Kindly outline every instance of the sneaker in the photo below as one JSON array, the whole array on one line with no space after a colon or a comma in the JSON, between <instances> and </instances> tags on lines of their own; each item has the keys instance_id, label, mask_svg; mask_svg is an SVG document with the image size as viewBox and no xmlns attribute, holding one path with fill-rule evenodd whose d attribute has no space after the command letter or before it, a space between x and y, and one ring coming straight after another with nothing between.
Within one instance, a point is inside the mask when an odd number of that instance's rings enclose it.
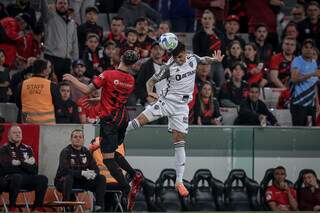
<instances>
[{"instance_id":1,"label":"sneaker","mask_svg":"<svg viewBox=\"0 0 320 213\"><path fill-rule=\"evenodd\" d=\"M144 178L142 174L139 172L137 172L134 177L132 181L131 189L128 195L128 204L127 209L128 211L132 211L134 207L135 203L136 196L140 189L141 183Z\"/></svg>"},{"instance_id":2,"label":"sneaker","mask_svg":"<svg viewBox=\"0 0 320 213\"><path fill-rule=\"evenodd\" d=\"M175 188L176 186L176 189L180 195L180 196L185 197L189 195L189 192L186 188L183 183L176 183Z\"/></svg>"}]
</instances>

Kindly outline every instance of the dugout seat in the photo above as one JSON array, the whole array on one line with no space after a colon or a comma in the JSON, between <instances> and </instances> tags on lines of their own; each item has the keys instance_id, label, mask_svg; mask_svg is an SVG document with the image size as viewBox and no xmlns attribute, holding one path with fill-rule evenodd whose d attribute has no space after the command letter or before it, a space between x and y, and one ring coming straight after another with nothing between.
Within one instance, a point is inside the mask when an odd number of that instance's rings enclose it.
<instances>
[{"instance_id":1,"label":"dugout seat","mask_svg":"<svg viewBox=\"0 0 320 213\"><path fill-rule=\"evenodd\" d=\"M188 206L188 198L181 198L175 188L176 173L174 169L165 169L163 170L162 170L156 182L156 188L155 193L156 201L156 205L161 208L161 211L183 211L187 210ZM185 186L190 190L191 185L186 182L184 182Z\"/></svg>"},{"instance_id":2,"label":"dugout seat","mask_svg":"<svg viewBox=\"0 0 320 213\"><path fill-rule=\"evenodd\" d=\"M259 184L254 180L247 177L245 171L241 169L235 169L230 171L229 175L224 184L225 190L224 199L225 197L225 210L230 211L255 211L259 210L258 197Z\"/></svg>"},{"instance_id":3,"label":"dugout seat","mask_svg":"<svg viewBox=\"0 0 320 213\"><path fill-rule=\"evenodd\" d=\"M260 202L261 206L263 209L264 210L270 211L270 209L267 203L266 204L265 193L267 188L272 185L273 180L274 178L273 174L274 172L274 168L271 168L267 169L263 178L260 184ZM293 186L293 184L290 180L286 180L289 186Z\"/></svg>"},{"instance_id":4,"label":"dugout seat","mask_svg":"<svg viewBox=\"0 0 320 213\"><path fill-rule=\"evenodd\" d=\"M299 175L295 183L294 182L294 186L298 193L297 192L298 199L299 201L299 191L303 188L305 187L303 181L303 176L306 172L310 172L310 171L315 173L316 174L314 170L310 169L302 169L299 173ZM318 178L317 180L318 184L320 184L320 180Z\"/></svg>"},{"instance_id":5,"label":"dugout seat","mask_svg":"<svg viewBox=\"0 0 320 213\"><path fill-rule=\"evenodd\" d=\"M222 210L223 206L223 195L224 187L223 183L219 180L214 178L210 170L206 169L198 169L195 173L191 183L192 184L191 197L192 210L197 211L213 211Z\"/></svg>"}]
</instances>

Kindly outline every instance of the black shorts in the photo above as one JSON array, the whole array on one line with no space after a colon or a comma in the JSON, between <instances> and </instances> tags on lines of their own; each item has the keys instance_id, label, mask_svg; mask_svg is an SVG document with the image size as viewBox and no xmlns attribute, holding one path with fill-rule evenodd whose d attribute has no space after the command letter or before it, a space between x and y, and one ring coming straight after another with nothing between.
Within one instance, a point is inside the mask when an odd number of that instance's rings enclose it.
<instances>
[{"instance_id":1,"label":"black shorts","mask_svg":"<svg viewBox=\"0 0 320 213\"><path fill-rule=\"evenodd\" d=\"M102 153L111 153L115 152L119 145L123 143L125 137L126 129L128 125L129 119L126 109L122 109L112 114L102 118L100 121L100 136L102 139L102 143L100 143L100 148Z\"/></svg>"}]
</instances>

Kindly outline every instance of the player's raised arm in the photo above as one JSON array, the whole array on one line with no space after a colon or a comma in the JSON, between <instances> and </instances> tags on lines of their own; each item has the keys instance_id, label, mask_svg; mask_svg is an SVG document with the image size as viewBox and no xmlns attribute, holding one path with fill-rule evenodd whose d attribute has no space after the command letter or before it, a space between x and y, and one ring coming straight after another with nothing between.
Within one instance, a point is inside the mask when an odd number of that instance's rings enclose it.
<instances>
[{"instance_id":1,"label":"player's raised arm","mask_svg":"<svg viewBox=\"0 0 320 213\"><path fill-rule=\"evenodd\" d=\"M89 94L95 90L96 90L95 86L91 83L92 84L87 85L81 82L76 78L70 74L64 74L63 79L64 80L71 82L77 89L86 94Z\"/></svg>"},{"instance_id":2,"label":"player's raised arm","mask_svg":"<svg viewBox=\"0 0 320 213\"><path fill-rule=\"evenodd\" d=\"M158 74L154 74L146 83L146 88L148 95L155 99L159 98L157 97L159 96L155 93L153 91L155 84L163 79L167 78L170 74L169 67L168 65L163 65L162 67L161 65L160 72Z\"/></svg>"},{"instance_id":3,"label":"player's raised arm","mask_svg":"<svg viewBox=\"0 0 320 213\"><path fill-rule=\"evenodd\" d=\"M214 54L213 52L212 57L207 56L201 57L200 57L195 54L194 55L198 62L200 62L204 64L210 64L214 62L216 62L221 63L224 57L224 55L222 55L221 50L216 50L218 51L214 51Z\"/></svg>"}]
</instances>

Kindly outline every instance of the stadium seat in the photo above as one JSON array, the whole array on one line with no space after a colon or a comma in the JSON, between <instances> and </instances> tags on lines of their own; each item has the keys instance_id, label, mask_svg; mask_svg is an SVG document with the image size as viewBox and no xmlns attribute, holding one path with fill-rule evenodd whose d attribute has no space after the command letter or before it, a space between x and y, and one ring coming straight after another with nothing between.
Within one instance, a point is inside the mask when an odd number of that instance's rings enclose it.
<instances>
[{"instance_id":1,"label":"stadium seat","mask_svg":"<svg viewBox=\"0 0 320 213\"><path fill-rule=\"evenodd\" d=\"M228 108L220 107L220 111L222 115L223 120L222 121L223 125L233 125L234 123L234 121L238 115L238 111L237 108Z\"/></svg>"},{"instance_id":2,"label":"stadium seat","mask_svg":"<svg viewBox=\"0 0 320 213\"><path fill-rule=\"evenodd\" d=\"M273 109L275 110L271 110L271 111L276 118L278 122L281 126L292 126L292 121L291 114L289 109Z\"/></svg>"},{"instance_id":3,"label":"stadium seat","mask_svg":"<svg viewBox=\"0 0 320 213\"><path fill-rule=\"evenodd\" d=\"M73 187L72 192L74 195L77 202L79 202L79 203L84 201L82 198L81 200L79 194L82 193L86 193L88 196L89 191L85 190L87 189L79 188L74 188ZM63 200L59 198L58 191L56 188L54 191L54 194L56 201L61 201ZM76 213L78 209L79 211L79 212L83 213L85 212L83 207L81 206L83 205L77 205L76 208ZM65 211L65 208L62 209Z\"/></svg>"},{"instance_id":4,"label":"stadium seat","mask_svg":"<svg viewBox=\"0 0 320 213\"><path fill-rule=\"evenodd\" d=\"M13 123L17 122L18 109L16 105L17 104L9 103L0 103L0 116L4 118L6 123Z\"/></svg>"},{"instance_id":5,"label":"stadium seat","mask_svg":"<svg viewBox=\"0 0 320 213\"><path fill-rule=\"evenodd\" d=\"M184 209L183 200L179 195L175 188L176 173L174 169L166 169L162 170L156 182L156 192L155 190L156 202L157 206L161 207L163 212L164 211L182 211L186 209Z\"/></svg>"},{"instance_id":6,"label":"stadium seat","mask_svg":"<svg viewBox=\"0 0 320 213\"><path fill-rule=\"evenodd\" d=\"M229 175L224 184L225 190L225 210L230 211L255 211L259 210L258 197L259 186L257 182L247 177L245 171L241 169L235 169L230 171Z\"/></svg>"},{"instance_id":7,"label":"stadium seat","mask_svg":"<svg viewBox=\"0 0 320 213\"><path fill-rule=\"evenodd\" d=\"M191 180L192 186L191 195L192 211L213 211L222 210L223 206L223 195L224 187L223 183L219 180L214 178L210 170L206 169L200 169L195 172L192 182Z\"/></svg>"},{"instance_id":8,"label":"stadium seat","mask_svg":"<svg viewBox=\"0 0 320 213\"><path fill-rule=\"evenodd\" d=\"M282 91L286 90L282 88L274 88L264 87L262 91L262 96L264 101L268 108L276 108L278 101Z\"/></svg>"},{"instance_id":9,"label":"stadium seat","mask_svg":"<svg viewBox=\"0 0 320 213\"><path fill-rule=\"evenodd\" d=\"M274 172L274 168L270 168L268 169L267 169L263 178L260 184L260 202L263 209L269 211L270 209L266 202L265 197L265 193L267 188L271 185L274 178L273 174ZM289 186L293 186L293 184L290 180L286 180Z\"/></svg>"},{"instance_id":10,"label":"stadium seat","mask_svg":"<svg viewBox=\"0 0 320 213\"><path fill-rule=\"evenodd\" d=\"M136 105L138 106L127 106L127 110L129 115L130 120L131 120L137 117L144 109L145 108L141 105Z\"/></svg>"}]
</instances>

